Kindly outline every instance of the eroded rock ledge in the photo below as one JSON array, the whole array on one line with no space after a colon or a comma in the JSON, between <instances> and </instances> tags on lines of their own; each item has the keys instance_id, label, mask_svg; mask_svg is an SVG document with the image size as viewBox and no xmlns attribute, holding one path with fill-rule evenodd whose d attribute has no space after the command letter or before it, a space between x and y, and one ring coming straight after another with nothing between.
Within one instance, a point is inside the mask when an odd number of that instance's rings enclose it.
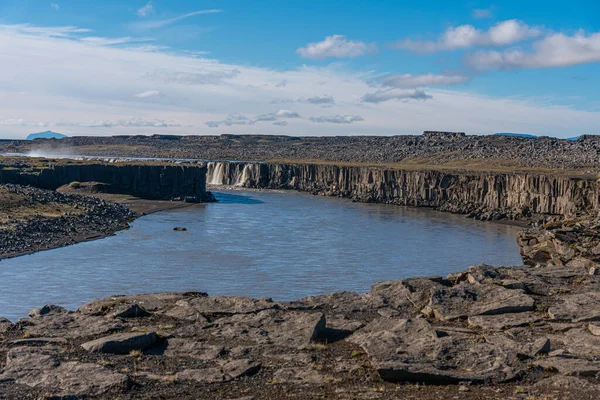
<instances>
[{"instance_id":1,"label":"eroded rock ledge","mask_svg":"<svg viewBox=\"0 0 600 400\"><path fill-rule=\"evenodd\" d=\"M583 266L509 267L496 268L480 265L447 277L426 277L376 283L366 295L344 292L287 302L233 297L209 297L203 293L168 293L109 297L86 304L74 311L47 304L16 323L0 320L0 396L28 398L41 396L119 398L209 398L213 399L254 398L403 398L408 395L420 398L454 398L459 390L464 398L503 398L561 391L561 398L598 398L600 385L595 377L600 371L600 276L593 275ZM420 384L439 385L420 392Z\"/></svg>"}]
</instances>

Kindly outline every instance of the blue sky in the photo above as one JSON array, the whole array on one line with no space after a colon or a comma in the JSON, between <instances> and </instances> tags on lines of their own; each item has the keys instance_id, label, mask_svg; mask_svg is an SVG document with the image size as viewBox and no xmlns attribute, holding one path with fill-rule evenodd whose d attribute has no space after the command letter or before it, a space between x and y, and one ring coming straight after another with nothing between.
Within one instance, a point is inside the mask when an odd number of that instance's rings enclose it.
<instances>
[{"instance_id":1,"label":"blue sky","mask_svg":"<svg viewBox=\"0 0 600 400\"><path fill-rule=\"evenodd\" d=\"M584 0L565 2L531 1L324 1L158 0L154 1L112 0L1 0L0 15L0 137L22 137L34 131L50 129L73 135L152 134L156 133L189 134L252 133L301 135L408 134L428 129L465 131L472 134L512 131L563 137L600 132L600 1Z\"/></svg>"}]
</instances>

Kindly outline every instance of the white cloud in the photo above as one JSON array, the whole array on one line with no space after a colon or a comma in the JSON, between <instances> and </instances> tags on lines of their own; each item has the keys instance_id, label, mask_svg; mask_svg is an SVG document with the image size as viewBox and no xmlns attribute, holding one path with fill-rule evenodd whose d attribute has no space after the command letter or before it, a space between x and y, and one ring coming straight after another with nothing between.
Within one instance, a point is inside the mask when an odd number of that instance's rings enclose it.
<instances>
[{"instance_id":1,"label":"white cloud","mask_svg":"<svg viewBox=\"0 0 600 400\"><path fill-rule=\"evenodd\" d=\"M136 22L130 25L139 29L154 29L164 27L188 18L199 15L219 13L223 10L215 9L210 9L208 10L200 10L192 12L175 17L167 19L160 20L144 21Z\"/></svg>"},{"instance_id":2,"label":"white cloud","mask_svg":"<svg viewBox=\"0 0 600 400\"><path fill-rule=\"evenodd\" d=\"M434 98L431 96L420 90L392 89L382 89L375 92L376 93L367 94L363 96L362 101L366 103L376 103L374 104L385 102L391 100L428 100Z\"/></svg>"},{"instance_id":3,"label":"white cloud","mask_svg":"<svg viewBox=\"0 0 600 400\"><path fill-rule=\"evenodd\" d=\"M380 92L370 99L379 103L361 102L365 95L377 91L369 84L379 77L373 72L352 72L336 63L321 67L305 66L281 70L221 62L207 57L144 46L90 44L87 28L0 26L0 66L0 121L5 121L0 134L2 138L21 138L32 132L32 126L59 126L58 131L71 135L168 134L256 133L301 135L390 134L412 134L428 130L453 130L471 133L488 133L498 131L517 131L565 137L599 131L600 112L579 110L533 99L488 97L452 90L427 89L426 95L433 97L425 101L411 101L420 97L418 91L401 92L401 88ZM328 109L327 116L361 116L364 121L351 124L329 123L314 124L309 118L322 120L322 106L309 103L305 99L323 96L323 88L317 83L327 81L327 94L336 100ZM291 119L276 116L276 120L249 124L255 117L278 113L282 109L288 109L304 117ZM160 101L143 101L133 96L152 90L169 94ZM209 129L207 122L228 120L230 124L219 124L219 130ZM293 101L283 106L272 105L284 95ZM290 82L283 90L275 86L284 80ZM246 120L228 116L235 113L245 116ZM401 101L381 101L385 97L397 98ZM272 125L287 120L289 125Z\"/></svg>"},{"instance_id":4,"label":"white cloud","mask_svg":"<svg viewBox=\"0 0 600 400\"><path fill-rule=\"evenodd\" d=\"M550 35L533 43L531 51L527 51L519 49L510 49L502 52L494 51L479 52L466 57L469 65L481 70L492 69L531 68L562 67L596 62L600 62L600 32L587 35L585 32L581 31L574 35L570 36L560 33Z\"/></svg>"},{"instance_id":5,"label":"white cloud","mask_svg":"<svg viewBox=\"0 0 600 400\"><path fill-rule=\"evenodd\" d=\"M240 73L240 70L235 68L228 70L222 70L195 72L190 72L176 71L164 69L158 69L144 75L145 78L152 81L158 81L166 83L175 83L187 85L201 85L212 84L216 85L221 84L226 80L233 78Z\"/></svg>"},{"instance_id":6,"label":"white cloud","mask_svg":"<svg viewBox=\"0 0 600 400\"><path fill-rule=\"evenodd\" d=\"M0 120L0 125L14 125L28 127L74 127L97 128L131 127L150 127L157 128L180 127L181 125L177 123L160 120L149 120L138 117L132 117L116 121L100 120L95 120L75 122L69 121L57 121L49 122L31 121L23 119L12 119Z\"/></svg>"},{"instance_id":7,"label":"white cloud","mask_svg":"<svg viewBox=\"0 0 600 400\"><path fill-rule=\"evenodd\" d=\"M494 15L493 14L491 9L474 9L472 12L472 16L477 19L483 19L490 18Z\"/></svg>"},{"instance_id":8,"label":"white cloud","mask_svg":"<svg viewBox=\"0 0 600 400\"><path fill-rule=\"evenodd\" d=\"M253 125L260 122L271 122L275 121L273 125L285 126L288 123L279 119L301 118L300 115L296 112L289 110L282 109L274 113L262 114L251 118L239 113L233 113L228 115L225 119L217 121L208 121L204 124L211 128L217 128L221 126L249 125Z\"/></svg>"},{"instance_id":9,"label":"white cloud","mask_svg":"<svg viewBox=\"0 0 600 400\"><path fill-rule=\"evenodd\" d=\"M60 5L56 3L50 3L50 7L57 11L61 10L60 9Z\"/></svg>"},{"instance_id":10,"label":"white cloud","mask_svg":"<svg viewBox=\"0 0 600 400\"><path fill-rule=\"evenodd\" d=\"M91 36L89 37L80 38L80 41L91 44L95 45L104 46L118 45L136 43L152 41L155 39L147 38L143 38L121 37L115 38L95 37Z\"/></svg>"},{"instance_id":11,"label":"white cloud","mask_svg":"<svg viewBox=\"0 0 600 400\"><path fill-rule=\"evenodd\" d=\"M285 109L280 109L276 114L277 117L280 118L300 118L300 116L297 112Z\"/></svg>"},{"instance_id":12,"label":"white cloud","mask_svg":"<svg viewBox=\"0 0 600 400\"><path fill-rule=\"evenodd\" d=\"M442 75L429 73L427 74L416 75L406 74L395 74L382 77L377 80L383 85L398 88L412 88L434 86L452 85L466 82L470 79L466 76L457 74Z\"/></svg>"},{"instance_id":13,"label":"white cloud","mask_svg":"<svg viewBox=\"0 0 600 400\"><path fill-rule=\"evenodd\" d=\"M286 80L282 80L282 81L276 84L275 86L279 88L282 88L287 86L288 85L288 81Z\"/></svg>"},{"instance_id":14,"label":"white cloud","mask_svg":"<svg viewBox=\"0 0 600 400\"><path fill-rule=\"evenodd\" d=\"M330 116L310 117L309 120L315 123L323 123L344 124L350 124L354 122L364 121L364 118L359 115L334 115Z\"/></svg>"},{"instance_id":15,"label":"white cloud","mask_svg":"<svg viewBox=\"0 0 600 400\"><path fill-rule=\"evenodd\" d=\"M63 38L69 38L91 32L93 30L71 26L51 27L40 27L27 24L15 24L13 25L0 25L0 34L9 35L26 35L34 37Z\"/></svg>"},{"instance_id":16,"label":"white cloud","mask_svg":"<svg viewBox=\"0 0 600 400\"><path fill-rule=\"evenodd\" d=\"M152 1L149 1L147 4L140 8L136 11L136 14L141 17L145 17L147 16L155 13L154 7Z\"/></svg>"},{"instance_id":17,"label":"white cloud","mask_svg":"<svg viewBox=\"0 0 600 400\"><path fill-rule=\"evenodd\" d=\"M305 99L307 103L321 105L330 105L335 103L334 99L333 97L329 95L324 95L326 96L316 96Z\"/></svg>"},{"instance_id":18,"label":"white cloud","mask_svg":"<svg viewBox=\"0 0 600 400\"><path fill-rule=\"evenodd\" d=\"M320 59L335 57L336 58L353 58L374 52L376 48L374 44L368 44L364 42L348 40L344 35L333 35L325 38L323 41L314 43L309 43L306 47L298 48L296 52L301 56L305 58Z\"/></svg>"},{"instance_id":19,"label":"white cloud","mask_svg":"<svg viewBox=\"0 0 600 400\"><path fill-rule=\"evenodd\" d=\"M142 99L158 96L162 95L161 94L161 92L157 90L149 90L134 95L134 97Z\"/></svg>"},{"instance_id":20,"label":"white cloud","mask_svg":"<svg viewBox=\"0 0 600 400\"><path fill-rule=\"evenodd\" d=\"M465 49L477 46L504 46L538 37L542 34L542 29L537 27L531 27L520 21L513 19L496 23L486 31L480 30L471 25L463 25L448 28L436 41L415 41L408 39L402 40L396 43L394 47L421 53L431 53L439 51L443 51L461 49Z\"/></svg>"}]
</instances>

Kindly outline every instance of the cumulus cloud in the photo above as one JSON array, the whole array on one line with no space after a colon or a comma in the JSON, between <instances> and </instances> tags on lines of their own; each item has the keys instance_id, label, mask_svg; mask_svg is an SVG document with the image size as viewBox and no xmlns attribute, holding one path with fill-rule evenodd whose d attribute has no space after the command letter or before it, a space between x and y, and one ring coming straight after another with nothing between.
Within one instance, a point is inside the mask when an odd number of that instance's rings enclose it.
<instances>
[{"instance_id":1,"label":"cumulus cloud","mask_svg":"<svg viewBox=\"0 0 600 400\"><path fill-rule=\"evenodd\" d=\"M324 95L326 96L316 96L307 98L306 101L307 103L321 105L327 105L334 104L335 102L333 97L329 95Z\"/></svg>"},{"instance_id":2,"label":"cumulus cloud","mask_svg":"<svg viewBox=\"0 0 600 400\"><path fill-rule=\"evenodd\" d=\"M288 82L287 80L282 80L282 81L276 84L275 86L279 88L282 88L287 86Z\"/></svg>"},{"instance_id":3,"label":"cumulus cloud","mask_svg":"<svg viewBox=\"0 0 600 400\"><path fill-rule=\"evenodd\" d=\"M395 74L382 77L377 80L383 85L398 88L411 88L433 86L438 86L451 85L463 83L469 80L467 76L456 74L445 75L441 74L433 74L430 73L426 74L417 75L405 74Z\"/></svg>"},{"instance_id":4,"label":"cumulus cloud","mask_svg":"<svg viewBox=\"0 0 600 400\"><path fill-rule=\"evenodd\" d=\"M57 11L61 10L60 9L60 5L56 3L50 3L50 7Z\"/></svg>"},{"instance_id":5,"label":"cumulus cloud","mask_svg":"<svg viewBox=\"0 0 600 400\"><path fill-rule=\"evenodd\" d=\"M385 102L391 100L426 100L434 98L421 90L412 90L390 89L382 89L375 92L376 93L367 94L362 98L362 102L369 103L376 103L374 104Z\"/></svg>"},{"instance_id":6,"label":"cumulus cloud","mask_svg":"<svg viewBox=\"0 0 600 400\"><path fill-rule=\"evenodd\" d=\"M315 123L322 123L343 124L350 124L356 122L364 121L364 118L359 115L334 115L330 116L310 117L309 120Z\"/></svg>"},{"instance_id":7,"label":"cumulus cloud","mask_svg":"<svg viewBox=\"0 0 600 400\"><path fill-rule=\"evenodd\" d=\"M220 13L223 10L215 9L211 9L207 10L200 10L192 12L175 17L167 19L147 21L142 21L131 24L134 27L140 29L152 29L161 28L175 23L188 18L199 15Z\"/></svg>"},{"instance_id":8,"label":"cumulus cloud","mask_svg":"<svg viewBox=\"0 0 600 400\"><path fill-rule=\"evenodd\" d=\"M374 44L370 44L360 41L353 41L348 39L343 35L333 35L326 37L322 42L309 43L306 47L298 48L296 52L303 58L317 59L332 58L352 58L365 55L376 51L376 47Z\"/></svg>"},{"instance_id":9,"label":"cumulus cloud","mask_svg":"<svg viewBox=\"0 0 600 400\"><path fill-rule=\"evenodd\" d=\"M421 53L430 53L442 51L461 49L465 49L477 46L494 46L499 47L504 46L538 37L543 33L543 29L536 27L531 27L524 23L515 19L497 22L486 31L480 30L471 25L463 25L448 28L436 41L414 41L410 39L401 40L395 44L396 48L408 50Z\"/></svg>"},{"instance_id":10,"label":"cumulus cloud","mask_svg":"<svg viewBox=\"0 0 600 400\"><path fill-rule=\"evenodd\" d=\"M154 8L152 1L149 1L147 4L140 8L136 11L136 14L141 17L145 17L149 15L154 14L155 11Z\"/></svg>"},{"instance_id":11,"label":"cumulus cloud","mask_svg":"<svg viewBox=\"0 0 600 400\"><path fill-rule=\"evenodd\" d=\"M143 76L147 79L153 81L159 81L167 83L174 83L192 85L214 84L215 85L222 84L225 80L233 78L241 72L237 69L215 71L197 72L181 72L164 69L157 69Z\"/></svg>"},{"instance_id":12,"label":"cumulus cloud","mask_svg":"<svg viewBox=\"0 0 600 400\"><path fill-rule=\"evenodd\" d=\"M314 124L307 117L319 118L318 106L305 102L307 98L324 95L318 82L327 81L326 93L336 100L327 115L360 115L365 121L352 124L352 133L367 134L412 134L435 127L471 133L487 133L495 131L525 131L540 135L572 136L597 131L600 124L600 112L578 110L571 106L558 106L532 98L506 98L477 95L456 90L426 89L426 95L434 98L427 101L383 101L375 106L360 101L365 95L376 91L371 84L377 77L374 72L352 72L335 64L323 66L299 66L295 68L275 69L223 62L203 56L154 47L125 45L121 46L94 44L81 39L92 36L87 29L68 27L0 26L0 64L3 72L0 76L0 118L3 138L21 138L32 132L31 126L53 126L51 121L59 121L62 127L59 131L72 135L102 135L158 133L181 134L203 134L216 132L205 125L207 121L223 121L231 112L238 112L251 122L258 115L276 114L282 109L289 109L307 118L280 118L250 125L242 119L229 118L230 126L220 124L219 133L259 132L269 134L307 135L343 135L349 133L349 124L322 123ZM133 96L151 90L169 94L168 102L143 101ZM270 103L282 97L282 93L294 102L276 107ZM291 83L283 90L274 87L284 80ZM386 98L407 89L395 88L394 92L385 93ZM147 122L118 122L131 120L132 115ZM272 125L282 121L290 122L288 126ZM220 84L188 84L198 82L215 82ZM150 82L149 77L162 78Z\"/></svg>"},{"instance_id":13,"label":"cumulus cloud","mask_svg":"<svg viewBox=\"0 0 600 400\"><path fill-rule=\"evenodd\" d=\"M510 49L502 52L494 51L488 51L480 52L467 56L467 63L473 67L481 70L494 69L531 68L563 67L600 61L600 32L589 34L581 31L572 36L561 33L556 33L534 42L530 51L518 49Z\"/></svg>"}]
</instances>

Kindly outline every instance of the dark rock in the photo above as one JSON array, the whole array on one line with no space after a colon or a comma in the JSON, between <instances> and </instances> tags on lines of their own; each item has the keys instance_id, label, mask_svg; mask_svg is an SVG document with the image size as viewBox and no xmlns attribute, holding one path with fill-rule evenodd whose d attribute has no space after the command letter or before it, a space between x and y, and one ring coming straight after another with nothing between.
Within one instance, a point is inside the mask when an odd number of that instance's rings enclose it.
<instances>
[{"instance_id":1,"label":"dark rock","mask_svg":"<svg viewBox=\"0 0 600 400\"><path fill-rule=\"evenodd\" d=\"M142 351L154 346L157 342L158 338L155 332L150 332L148 333L127 333L117 334L101 338L82 344L82 347L87 351L93 353L124 354L128 354L132 351L137 350Z\"/></svg>"}]
</instances>

